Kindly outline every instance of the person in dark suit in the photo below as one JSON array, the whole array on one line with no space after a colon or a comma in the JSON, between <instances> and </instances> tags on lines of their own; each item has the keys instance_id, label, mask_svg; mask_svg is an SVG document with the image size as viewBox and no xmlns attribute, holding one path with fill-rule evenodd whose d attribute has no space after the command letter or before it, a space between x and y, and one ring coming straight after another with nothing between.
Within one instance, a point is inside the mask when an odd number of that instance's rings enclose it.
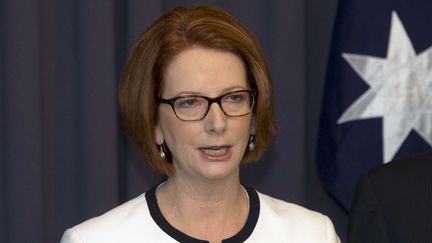
<instances>
[{"instance_id":1,"label":"person in dark suit","mask_svg":"<svg viewBox=\"0 0 432 243\"><path fill-rule=\"evenodd\" d=\"M348 234L348 243L432 243L432 152L392 162L372 169L360 177L354 197L351 212Z\"/></svg>"}]
</instances>

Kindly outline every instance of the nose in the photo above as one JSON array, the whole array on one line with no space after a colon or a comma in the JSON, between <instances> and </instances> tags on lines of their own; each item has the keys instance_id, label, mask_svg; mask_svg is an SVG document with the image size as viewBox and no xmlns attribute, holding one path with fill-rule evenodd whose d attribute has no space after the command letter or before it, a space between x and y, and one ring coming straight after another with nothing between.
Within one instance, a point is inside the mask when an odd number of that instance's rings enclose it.
<instances>
[{"instance_id":1,"label":"nose","mask_svg":"<svg viewBox=\"0 0 432 243\"><path fill-rule=\"evenodd\" d=\"M211 104L211 105L207 115L204 120L205 120L206 131L209 133L215 133L215 134L224 132L226 129L227 117L224 113L221 108L217 103L216 103Z\"/></svg>"}]
</instances>

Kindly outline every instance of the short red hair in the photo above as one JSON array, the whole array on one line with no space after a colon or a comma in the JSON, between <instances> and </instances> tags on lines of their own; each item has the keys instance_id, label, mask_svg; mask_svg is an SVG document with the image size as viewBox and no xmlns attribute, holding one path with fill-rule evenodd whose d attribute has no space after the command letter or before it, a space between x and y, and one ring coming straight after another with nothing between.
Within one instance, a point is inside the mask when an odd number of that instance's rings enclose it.
<instances>
[{"instance_id":1,"label":"short red hair","mask_svg":"<svg viewBox=\"0 0 432 243\"><path fill-rule=\"evenodd\" d=\"M163 88L162 83L165 70L174 57L184 50L194 47L200 47L214 49L233 53L241 58L245 64L249 84L252 89L258 90L259 94L254 113L256 121L255 140L255 150L245 152L242 163L258 160L270 143L275 133L275 123L273 115L273 100L269 70L261 48L251 33L236 19L222 9L210 6L197 6L193 7L178 7L166 13L153 23L138 39L131 51L122 75L119 90L119 99L123 120L127 130L140 151L152 166L165 175L170 175L175 171L171 161L161 158L154 138L157 119L157 104L154 98L160 96Z\"/></svg>"}]
</instances>

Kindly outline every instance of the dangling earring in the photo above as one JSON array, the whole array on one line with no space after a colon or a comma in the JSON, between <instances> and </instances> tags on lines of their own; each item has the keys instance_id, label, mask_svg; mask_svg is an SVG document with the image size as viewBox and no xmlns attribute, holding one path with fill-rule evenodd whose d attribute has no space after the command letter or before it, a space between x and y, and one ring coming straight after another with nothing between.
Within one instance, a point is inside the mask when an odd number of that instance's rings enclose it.
<instances>
[{"instance_id":1,"label":"dangling earring","mask_svg":"<svg viewBox=\"0 0 432 243\"><path fill-rule=\"evenodd\" d=\"M163 143L162 145L158 145L159 147L159 153L161 158L164 159L166 158L166 155L164 150Z\"/></svg>"},{"instance_id":2,"label":"dangling earring","mask_svg":"<svg viewBox=\"0 0 432 243\"><path fill-rule=\"evenodd\" d=\"M249 151L252 151L255 147L254 139L254 135L252 133L249 138L249 142L248 147Z\"/></svg>"}]
</instances>

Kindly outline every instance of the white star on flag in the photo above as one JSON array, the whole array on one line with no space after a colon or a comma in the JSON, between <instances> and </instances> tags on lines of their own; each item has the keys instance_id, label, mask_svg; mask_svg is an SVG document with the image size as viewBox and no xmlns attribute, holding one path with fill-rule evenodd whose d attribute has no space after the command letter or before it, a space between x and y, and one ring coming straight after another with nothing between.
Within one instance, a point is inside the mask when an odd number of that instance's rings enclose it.
<instances>
[{"instance_id":1,"label":"white star on flag","mask_svg":"<svg viewBox=\"0 0 432 243\"><path fill-rule=\"evenodd\" d=\"M338 120L338 124L356 120L383 117L383 162L388 162L393 158L412 129L419 134L432 147L432 46L417 55L409 38L396 12L393 11L388 49L386 58L355 54L343 53L343 57L355 71L370 87L367 91L352 104L347 109Z\"/></svg>"}]
</instances>

